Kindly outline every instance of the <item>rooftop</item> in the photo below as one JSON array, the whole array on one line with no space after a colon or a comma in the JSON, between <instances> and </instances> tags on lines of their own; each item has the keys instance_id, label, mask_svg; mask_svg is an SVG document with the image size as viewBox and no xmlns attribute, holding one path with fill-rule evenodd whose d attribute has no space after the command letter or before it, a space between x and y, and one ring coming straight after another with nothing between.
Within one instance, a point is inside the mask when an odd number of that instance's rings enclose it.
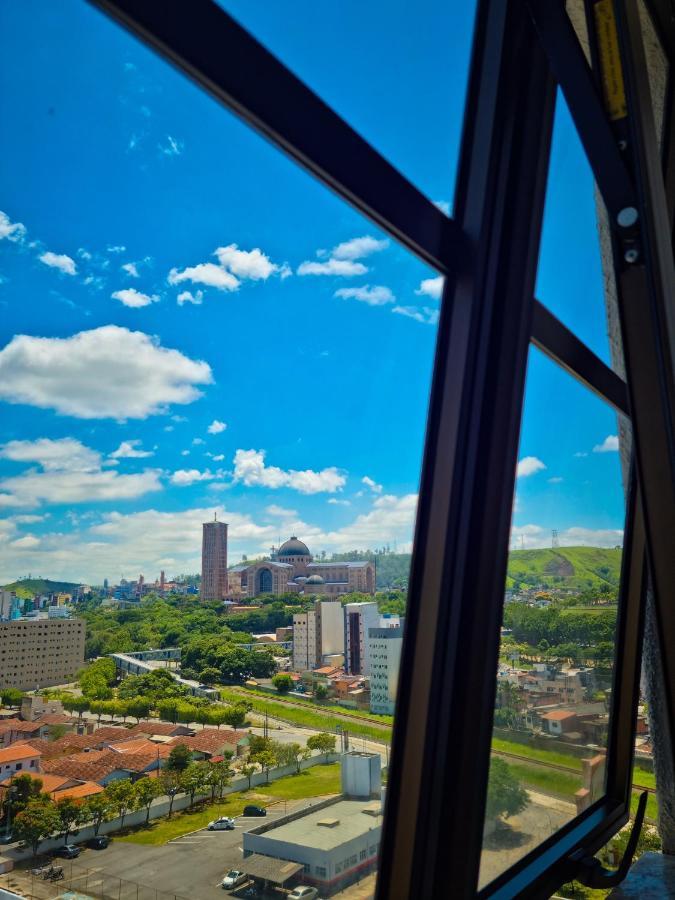
<instances>
[{"instance_id":1,"label":"rooftop","mask_svg":"<svg viewBox=\"0 0 675 900\"><path fill-rule=\"evenodd\" d=\"M335 803L285 823L267 828L261 836L301 846L328 851L381 826L382 820L380 801L368 801L348 799L338 799ZM256 829L253 833L262 834Z\"/></svg>"}]
</instances>

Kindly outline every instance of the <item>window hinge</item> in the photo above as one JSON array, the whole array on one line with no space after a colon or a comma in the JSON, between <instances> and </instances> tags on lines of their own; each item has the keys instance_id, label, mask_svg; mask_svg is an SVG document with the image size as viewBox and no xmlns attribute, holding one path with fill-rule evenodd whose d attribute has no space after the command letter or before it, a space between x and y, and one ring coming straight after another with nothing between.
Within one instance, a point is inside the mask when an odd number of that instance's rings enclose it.
<instances>
[{"instance_id":1,"label":"window hinge","mask_svg":"<svg viewBox=\"0 0 675 900\"><path fill-rule=\"evenodd\" d=\"M640 796L633 825L625 851L618 869L612 870L605 868L598 859L590 855L582 847L569 858L574 867L573 878L589 888L610 888L619 885L625 878L629 871L639 838L644 818L648 794L645 790Z\"/></svg>"}]
</instances>

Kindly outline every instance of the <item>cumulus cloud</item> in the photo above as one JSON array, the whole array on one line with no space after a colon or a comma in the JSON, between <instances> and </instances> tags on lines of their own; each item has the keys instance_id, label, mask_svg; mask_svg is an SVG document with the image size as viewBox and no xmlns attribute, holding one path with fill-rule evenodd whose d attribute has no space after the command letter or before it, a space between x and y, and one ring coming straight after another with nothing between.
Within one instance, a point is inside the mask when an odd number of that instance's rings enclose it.
<instances>
[{"instance_id":1,"label":"cumulus cloud","mask_svg":"<svg viewBox=\"0 0 675 900\"><path fill-rule=\"evenodd\" d=\"M0 456L13 461L38 463L39 468L31 468L16 476L0 479L0 507L35 507L44 504L65 504L110 501L136 498L161 489L158 470L147 470L133 475L121 475L116 470L103 469L101 454L71 437L55 440L43 438L34 441L12 441L0 447Z\"/></svg>"},{"instance_id":2,"label":"cumulus cloud","mask_svg":"<svg viewBox=\"0 0 675 900\"><path fill-rule=\"evenodd\" d=\"M332 497L327 500L328 504L332 505L347 506L351 506L351 501L342 499L332 498Z\"/></svg>"},{"instance_id":3,"label":"cumulus cloud","mask_svg":"<svg viewBox=\"0 0 675 900\"><path fill-rule=\"evenodd\" d=\"M203 293L200 289L193 293L186 290L178 294L176 299L179 306L189 303L195 305L201 305L203 300Z\"/></svg>"},{"instance_id":4,"label":"cumulus cloud","mask_svg":"<svg viewBox=\"0 0 675 900\"><path fill-rule=\"evenodd\" d=\"M600 453L615 452L619 450L619 440L617 435L608 435L601 444L596 445L592 448L594 453Z\"/></svg>"},{"instance_id":5,"label":"cumulus cloud","mask_svg":"<svg viewBox=\"0 0 675 900\"><path fill-rule=\"evenodd\" d=\"M369 488L373 493L380 494L382 491L382 485L377 483L372 479L368 476L364 476L360 481Z\"/></svg>"},{"instance_id":6,"label":"cumulus cloud","mask_svg":"<svg viewBox=\"0 0 675 900\"><path fill-rule=\"evenodd\" d=\"M107 253L117 254L122 253L126 251L126 246L122 245L112 245L106 247Z\"/></svg>"},{"instance_id":7,"label":"cumulus cloud","mask_svg":"<svg viewBox=\"0 0 675 900\"><path fill-rule=\"evenodd\" d=\"M225 247L216 248L215 254L219 261L220 265L227 269L240 279L266 280L273 274L279 270L279 266L275 264L258 248L248 251L240 250L237 244L233 243Z\"/></svg>"},{"instance_id":8,"label":"cumulus cloud","mask_svg":"<svg viewBox=\"0 0 675 900\"><path fill-rule=\"evenodd\" d=\"M358 288L343 288L336 291L333 296L348 299L354 299L372 306L380 306L395 302L395 297L389 288L385 286L372 286L366 285Z\"/></svg>"},{"instance_id":9,"label":"cumulus cloud","mask_svg":"<svg viewBox=\"0 0 675 900\"><path fill-rule=\"evenodd\" d=\"M168 278L170 284L175 285L187 281L230 292L238 290L242 282L248 280L256 281L267 280L271 275L278 274L284 279L290 272L288 266L275 264L259 247L248 251L239 249L235 243L215 249L214 254L218 259L219 265L208 261L180 271L176 268L171 269ZM198 291L198 301L188 292L183 292L178 299L179 304L186 302L201 303L201 295Z\"/></svg>"},{"instance_id":10,"label":"cumulus cloud","mask_svg":"<svg viewBox=\"0 0 675 900\"><path fill-rule=\"evenodd\" d=\"M218 455L213 455L212 458L215 462L219 462L224 460L224 454L216 454Z\"/></svg>"},{"instance_id":11,"label":"cumulus cloud","mask_svg":"<svg viewBox=\"0 0 675 900\"><path fill-rule=\"evenodd\" d=\"M153 455L153 451L143 451L140 447L142 443L140 439L134 439L129 441L122 441L116 450L109 454L111 459L128 458L146 458Z\"/></svg>"},{"instance_id":12,"label":"cumulus cloud","mask_svg":"<svg viewBox=\"0 0 675 900\"><path fill-rule=\"evenodd\" d=\"M122 264L121 269L125 271L129 276L137 278L140 277L136 264L132 262Z\"/></svg>"},{"instance_id":13,"label":"cumulus cloud","mask_svg":"<svg viewBox=\"0 0 675 900\"><path fill-rule=\"evenodd\" d=\"M560 476L555 476L548 479L547 478L548 483L554 484L558 484L563 482L564 479Z\"/></svg>"},{"instance_id":14,"label":"cumulus cloud","mask_svg":"<svg viewBox=\"0 0 675 900\"><path fill-rule=\"evenodd\" d=\"M287 508L274 504L265 507L265 511L268 515L285 518L292 518L298 516L297 510Z\"/></svg>"},{"instance_id":15,"label":"cumulus cloud","mask_svg":"<svg viewBox=\"0 0 675 900\"><path fill-rule=\"evenodd\" d=\"M193 445L203 445L205 442L202 438L196 437L195 437L192 442Z\"/></svg>"},{"instance_id":16,"label":"cumulus cloud","mask_svg":"<svg viewBox=\"0 0 675 900\"><path fill-rule=\"evenodd\" d=\"M348 260L329 259L323 262L311 261L304 261L298 267L297 272L298 276L315 275L352 276L365 274L368 270L366 266L361 263Z\"/></svg>"},{"instance_id":17,"label":"cumulus cloud","mask_svg":"<svg viewBox=\"0 0 675 900\"><path fill-rule=\"evenodd\" d=\"M317 255L321 257L328 256L324 261L315 261L307 260L298 265L297 274L301 276L312 275L323 275L347 277L365 274L369 269L358 260L385 249L389 243L387 239L379 240L370 236L363 236L338 244L328 254L324 251L318 251Z\"/></svg>"},{"instance_id":18,"label":"cumulus cloud","mask_svg":"<svg viewBox=\"0 0 675 900\"><path fill-rule=\"evenodd\" d=\"M546 465L539 459L533 456L527 456L518 461L516 473L517 477L527 477L545 469L546 469Z\"/></svg>"},{"instance_id":19,"label":"cumulus cloud","mask_svg":"<svg viewBox=\"0 0 675 900\"><path fill-rule=\"evenodd\" d=\"M335 259L342 260L353 260L362 258L386 249L389 244L387 239L378 240L370 236L362 236L339 244L331 251L330 256Z\"/></svg>"},{"instance_id":20,"label":"cumulus cloud","mask_svg":"<svg viewBox=\"0 0 675 900\"><path fill-rule=\"evenodd\" d=\"M436 277L428 278L421 281L419 288L415 292L417 295L430 297L434 299L440 299L442 293L444 280L443 276L438 276Z\"/></svg>"},{"instance_id":21,"label":"cumulus cloud","mask_svg":"<svg viewBox=\"0 0 675 900\"><path fill-rule=\"evenodd\" d=\"M22 241L26 234L26 228L22 223L16 222L12 222L6 212L0 211L0 240L7 239L13 242L18 242Z\"/></svg>"},{"instance_id":22,"label":"cumulus cloud","mask_svg":"<svg viewBox=\"0 0 675 900\"><path fill-rule=\"evenodd\" d=\"M558 530L558 538L560 546L584 546L610 548L623 545L623 531L619 529L593 529L581 526L572 526L563 530ZM522 526L512 526L511 537L513 544L516 548L534 549L551 548L551 530L537 524L527 524Z\"/></svg>"},{"instance_id":23,"label":"cumulus cloud","mask_svg":"<svg viewBox=\"0 0 675 900\"><path fill-rule=\"evenodd\" d=\"M160 300L159 294L148 295L138 291L133 288L129 288L116 291L111 294L112 298L118 300L128 307L133 308L139 308L147 306Z\"/></svg>"},{"instance_id":24,"label":"cumulus cloud","mask_svg":"<svg viewBox=\"0 0 675 900\"><path fill-rule=\"evenodd\" d=\"M39 256L39 260L47 266L59 269L63 273L73 276L77 274L77 270L75 262L71 257L65 254L56 254L50 251L47 251Z\"/></svg>"},{"instance_id":25,"label":"cumulus cloud","mask_svg":"<svg viewBox=\"0 0 675 900\"><path fill-rule=\"evenodd\" d=\"M399 314L412 319L423 324L436 325L440 316L438 310L432 308L426 307L419 308L414 306L395 306L392 310L393 313Z\"/></svg>"},{"instance_id":26,"label":"cumulus cloud","mask_svg":"<svg viewBox=\"0 0 675 900\"><path fill-rule=\"evenodd\" d=\"M179 272L177 268L171 269L168 278L169 284L174 285L187 281L230 292L238 289L240 285L240 280L220 266L213 263L202 263L195 266L186 268Z\"/></svg>"},{"instance_id":27,"label":"cumulus cloud","mask_svg":"<svg viewBox=\"0 0 675 900\"><path fill-rule=\"evenodd\" d=\"M275 466L266 466L265 461L266 450L249 450L237 449L234 459L234 481L242 483L247 486L262 486L274 489L287 487L304 494L313 494L323 492L333 493L342 489L346 482L346 476L334 466L319 471L309 470L284 470Z\"/></svg>"},{"instance_id":28,"label":"cumulus cloud","mask_svg":"<svg viewBox=\"0 0 675 900\"><path fill-rule=\"evenodd\" d=\"M198 482L206 481L210 481L220 476L217 473L215 474L208 470L201 471L196 469L187 470L183 469L172 473L170 480L172 484L182 487L191 485Z\"/></svg>"},{"instance_id":29,"label":"cumulus cloud","mask_svg":"<svg viewBox=\"0 0 675 900\"><path fill-rule=\"evenodd\" d=\"M18 334L0 352L0 398L12 403L22 403L85 419L140 419L165 411L170 404L189 404L203 395L197 386L213 383L211 368L206 362L193 360L176 350L161 347L158 339L143 333L112 325L108 325L65 338L45 338Z\"/></svg>"},{"instance_id":30,"label":"cumulus cloud","mask_svg":"<svg viewBox=\"0 0 675 900\"><path fill-rule=\"evenodd\" d=\"M213 435L218 434L224 432L227 428L227 424L221 421L214 419L212 423L208 426L207 431L208 433Z\"/></svg>"}]
</instances>

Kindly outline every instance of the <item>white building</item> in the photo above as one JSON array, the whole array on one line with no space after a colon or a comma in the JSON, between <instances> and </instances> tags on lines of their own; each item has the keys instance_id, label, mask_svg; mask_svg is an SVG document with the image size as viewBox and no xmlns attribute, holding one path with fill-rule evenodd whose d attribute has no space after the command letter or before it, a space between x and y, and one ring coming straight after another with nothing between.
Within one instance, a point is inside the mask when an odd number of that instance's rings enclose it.
<instances>
[{"instance_id":1,"label":"white building","mask_svg":"<svg viewBox=\"0 0 675 900\"><path fill-rule=\"evenodd\" d=\"M340 601L316 601L313 608L303 613L295 614L293 618L293 668L298 671L306 671L322 665L324 657L344 656L344 611Z\"/></svg>"},{"instance_id":2,"label":"white building","mask_svg":"<svg viewBox=\"0 0 675 900\"><path fill-rule=\"evenodd\" d=\"M370 671L368 647L368 629L378 627L380 623L380 616L376 602L367 602L365 603L349 603L344 606L344 638L345 670L347 674L356 675L369 675Z\"/></svg>"},{"instance_id":3,"label":"white building","mask_svg":"<svg viewBox=\"0 0 675 900\"><path fill-rule=\"evenodd\" d=\"M398 681L403 634L403 619L383 617L381 627L369 628L367 641L370 666L370 712L393 715L394 711Z\"/></svg>"}]
</instances>

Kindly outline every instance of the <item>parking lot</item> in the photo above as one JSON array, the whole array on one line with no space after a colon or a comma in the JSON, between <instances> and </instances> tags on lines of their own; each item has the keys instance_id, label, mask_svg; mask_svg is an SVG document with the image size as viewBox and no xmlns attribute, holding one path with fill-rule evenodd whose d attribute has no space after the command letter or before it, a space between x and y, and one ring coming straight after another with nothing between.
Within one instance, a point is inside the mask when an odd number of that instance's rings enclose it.
<instances>
[{"instance_id":1,"label":"parking lot","mask_svg":"<svg viewBox=\"0 0 675 900\"><path fill-rule=\"evenodd\" d=\"M99 851L84 848L76 861L56 860L64 867L65 879L53 886L33 881L33 896L42 898L63 896L70 890L84 896L126 898L153 898L156 891L161 896L206 900L229 896L220 885L224 875L229 869L238 867L242 861L242 834L246 831L279 818L288 813L310 806L319 801L315 800L284 801L271 805L265 818L236 817L234 829L229 831L209 831L205 829L184 835L160 846L142 845L114 839L107 849ZM22 875L15 871L12 875L18 880ZM27 882L31 881L28 869Z\"/></svg>"}]
</instances>

